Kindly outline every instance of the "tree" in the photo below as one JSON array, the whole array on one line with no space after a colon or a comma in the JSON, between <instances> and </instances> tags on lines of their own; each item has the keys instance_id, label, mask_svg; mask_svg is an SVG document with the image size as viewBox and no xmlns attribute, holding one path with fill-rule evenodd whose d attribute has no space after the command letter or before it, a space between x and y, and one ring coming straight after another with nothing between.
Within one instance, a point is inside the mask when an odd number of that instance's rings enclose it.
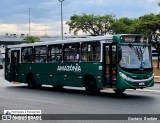
<instances>
[{"instance_id":1,"label":"tree","mask_svg":"<svg viewBox=\"0 0 160 123\"><path fill-rule=\"evenodd\" d=\"M136 20L134 19L130 19L126 17L118 19L111 25L111 29L112 29L114 33L119 34L131 33L135 32L135 28L134 30L133 25Z\"/></svg>"},{"instance_id":2,"label":"tree","mask_svg":"<svg viewBox=\"0 0 160 123\"><path fill-rule=\"evenodd\" d=\"M28 36L24 39L25 43L32 43L36 42L40 40L40 38L35 36Z\"/></svg>"},{"instance_id":3,"label":"tree","mask_svg":"<svg viewBox=\"0 0 160 123\"><path fill-rule=\"evenodd\" d=\"M136 26L136 29L140 32L146 34L155 36L156 35L156 31L157 31L159 27L157 27L158 25L157 21L158 22L156 15L152 14L148 14L150 15L146 15L139 17L139 21Z\"/></svg>"},{"instance_id":4,"label":"tree","mask_svg":"<svg viewBox=\"0 0 160 123\"><path fill-rule=\"evenodd\" d=\"M69 25L69 29L71 33L72 30L75 34L76 33L81 30L82 31L86 33L86 32L93 36L102 35L104 35L108 33L112 33L109 31L111 31L110 26L114 21L115 20L113 15L108 14L108 15L101 16L97 16L84 14L80 15L74 14L74 15L70 17L70 21L69 21L65 23Z\"/></svg>"}]
</instances>

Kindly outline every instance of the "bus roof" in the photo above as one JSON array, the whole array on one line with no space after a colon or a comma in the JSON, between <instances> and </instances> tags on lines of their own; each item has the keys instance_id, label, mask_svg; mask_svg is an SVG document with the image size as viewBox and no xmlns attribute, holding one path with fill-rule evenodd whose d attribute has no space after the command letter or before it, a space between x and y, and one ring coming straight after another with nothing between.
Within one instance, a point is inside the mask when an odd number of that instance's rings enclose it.
<instances>
[{"instance_id":1,"label":"bus roof","mask_svg":"<svg viewBox=\"0 0 160 123\"><path fill-rule=\"evenodd\" d=\"M11 45L7 47L10 48L19 48L23 47L38 46L48 45L57 44L61 44L70 43L83 42L98 41L104 40L107 39L111 39L109 40L113 39L113 35L107 35L103 36L99 36L84 38L80 38L70 39L60 40L48 41L42 42L28 43L16 45Z\"/></svg>"}]
</instances>

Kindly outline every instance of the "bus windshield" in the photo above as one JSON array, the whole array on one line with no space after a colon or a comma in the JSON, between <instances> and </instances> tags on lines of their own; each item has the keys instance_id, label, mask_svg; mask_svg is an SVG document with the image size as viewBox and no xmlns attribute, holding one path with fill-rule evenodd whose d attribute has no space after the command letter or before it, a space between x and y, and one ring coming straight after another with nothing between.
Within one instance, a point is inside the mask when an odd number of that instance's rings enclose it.
<instances>
[{"instance_id":1,"label":"bus windshield","mask_svg":"<svg viewBox=\"0 0 160 123\"><path fill-rule=\"evenodd\" d=\"M135 69L141 69L150 68L152 67L151 62L151 47L149 46L143 45L145 46L137 46L129 44L128 46L121 46L122 50L122 58L120 62L120 66L124 68Z\"/></svg>"}]
</instances>

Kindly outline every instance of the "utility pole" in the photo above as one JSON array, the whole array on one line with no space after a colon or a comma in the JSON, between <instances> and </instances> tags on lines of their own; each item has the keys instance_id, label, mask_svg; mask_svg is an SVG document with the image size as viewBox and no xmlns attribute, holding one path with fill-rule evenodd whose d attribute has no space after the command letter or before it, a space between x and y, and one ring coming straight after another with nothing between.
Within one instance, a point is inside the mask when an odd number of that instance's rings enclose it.
<instances>
[{"instance_id":1,"label":"utility pole","mask_svg":"<svg viewBox=\"0 0 160 123\"><path fill-rule=\"evenodd\" d=\"M61 35L63 41L63 11L62 4L64 0L59 0L60 3L61 1Z\"/></svg>"},{"instance_id":2,"label":"utility pole","mask_svg":"<svg viewBox=\"0 0 160 123\"><path fill-rule=\"evenodd\" d=\"M30 35L30 30L31 32L30 23L30 12L31 8L27 8L29 9L29 37Z\"/></svg>"}]
</instances>

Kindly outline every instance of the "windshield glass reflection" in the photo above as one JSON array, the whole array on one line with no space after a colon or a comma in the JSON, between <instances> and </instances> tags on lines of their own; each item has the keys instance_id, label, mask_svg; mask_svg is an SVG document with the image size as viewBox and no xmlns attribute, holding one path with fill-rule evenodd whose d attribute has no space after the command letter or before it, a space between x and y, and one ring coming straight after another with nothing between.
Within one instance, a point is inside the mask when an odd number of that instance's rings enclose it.
<instances>
[{"instance_id":1,"label":"windshield glass reflection","mask_svg":"<svg viewBox=\"0 0 160 123\"><path fill-rule=\"evenodd\" d=\"M151 47L145 46L136 46L131 45L127 46L121 46L122 50L122 58L120 62L120 66L126 68L133 68L140 69L147 68L151 68Z\"/></svg>"}]
</instances>

